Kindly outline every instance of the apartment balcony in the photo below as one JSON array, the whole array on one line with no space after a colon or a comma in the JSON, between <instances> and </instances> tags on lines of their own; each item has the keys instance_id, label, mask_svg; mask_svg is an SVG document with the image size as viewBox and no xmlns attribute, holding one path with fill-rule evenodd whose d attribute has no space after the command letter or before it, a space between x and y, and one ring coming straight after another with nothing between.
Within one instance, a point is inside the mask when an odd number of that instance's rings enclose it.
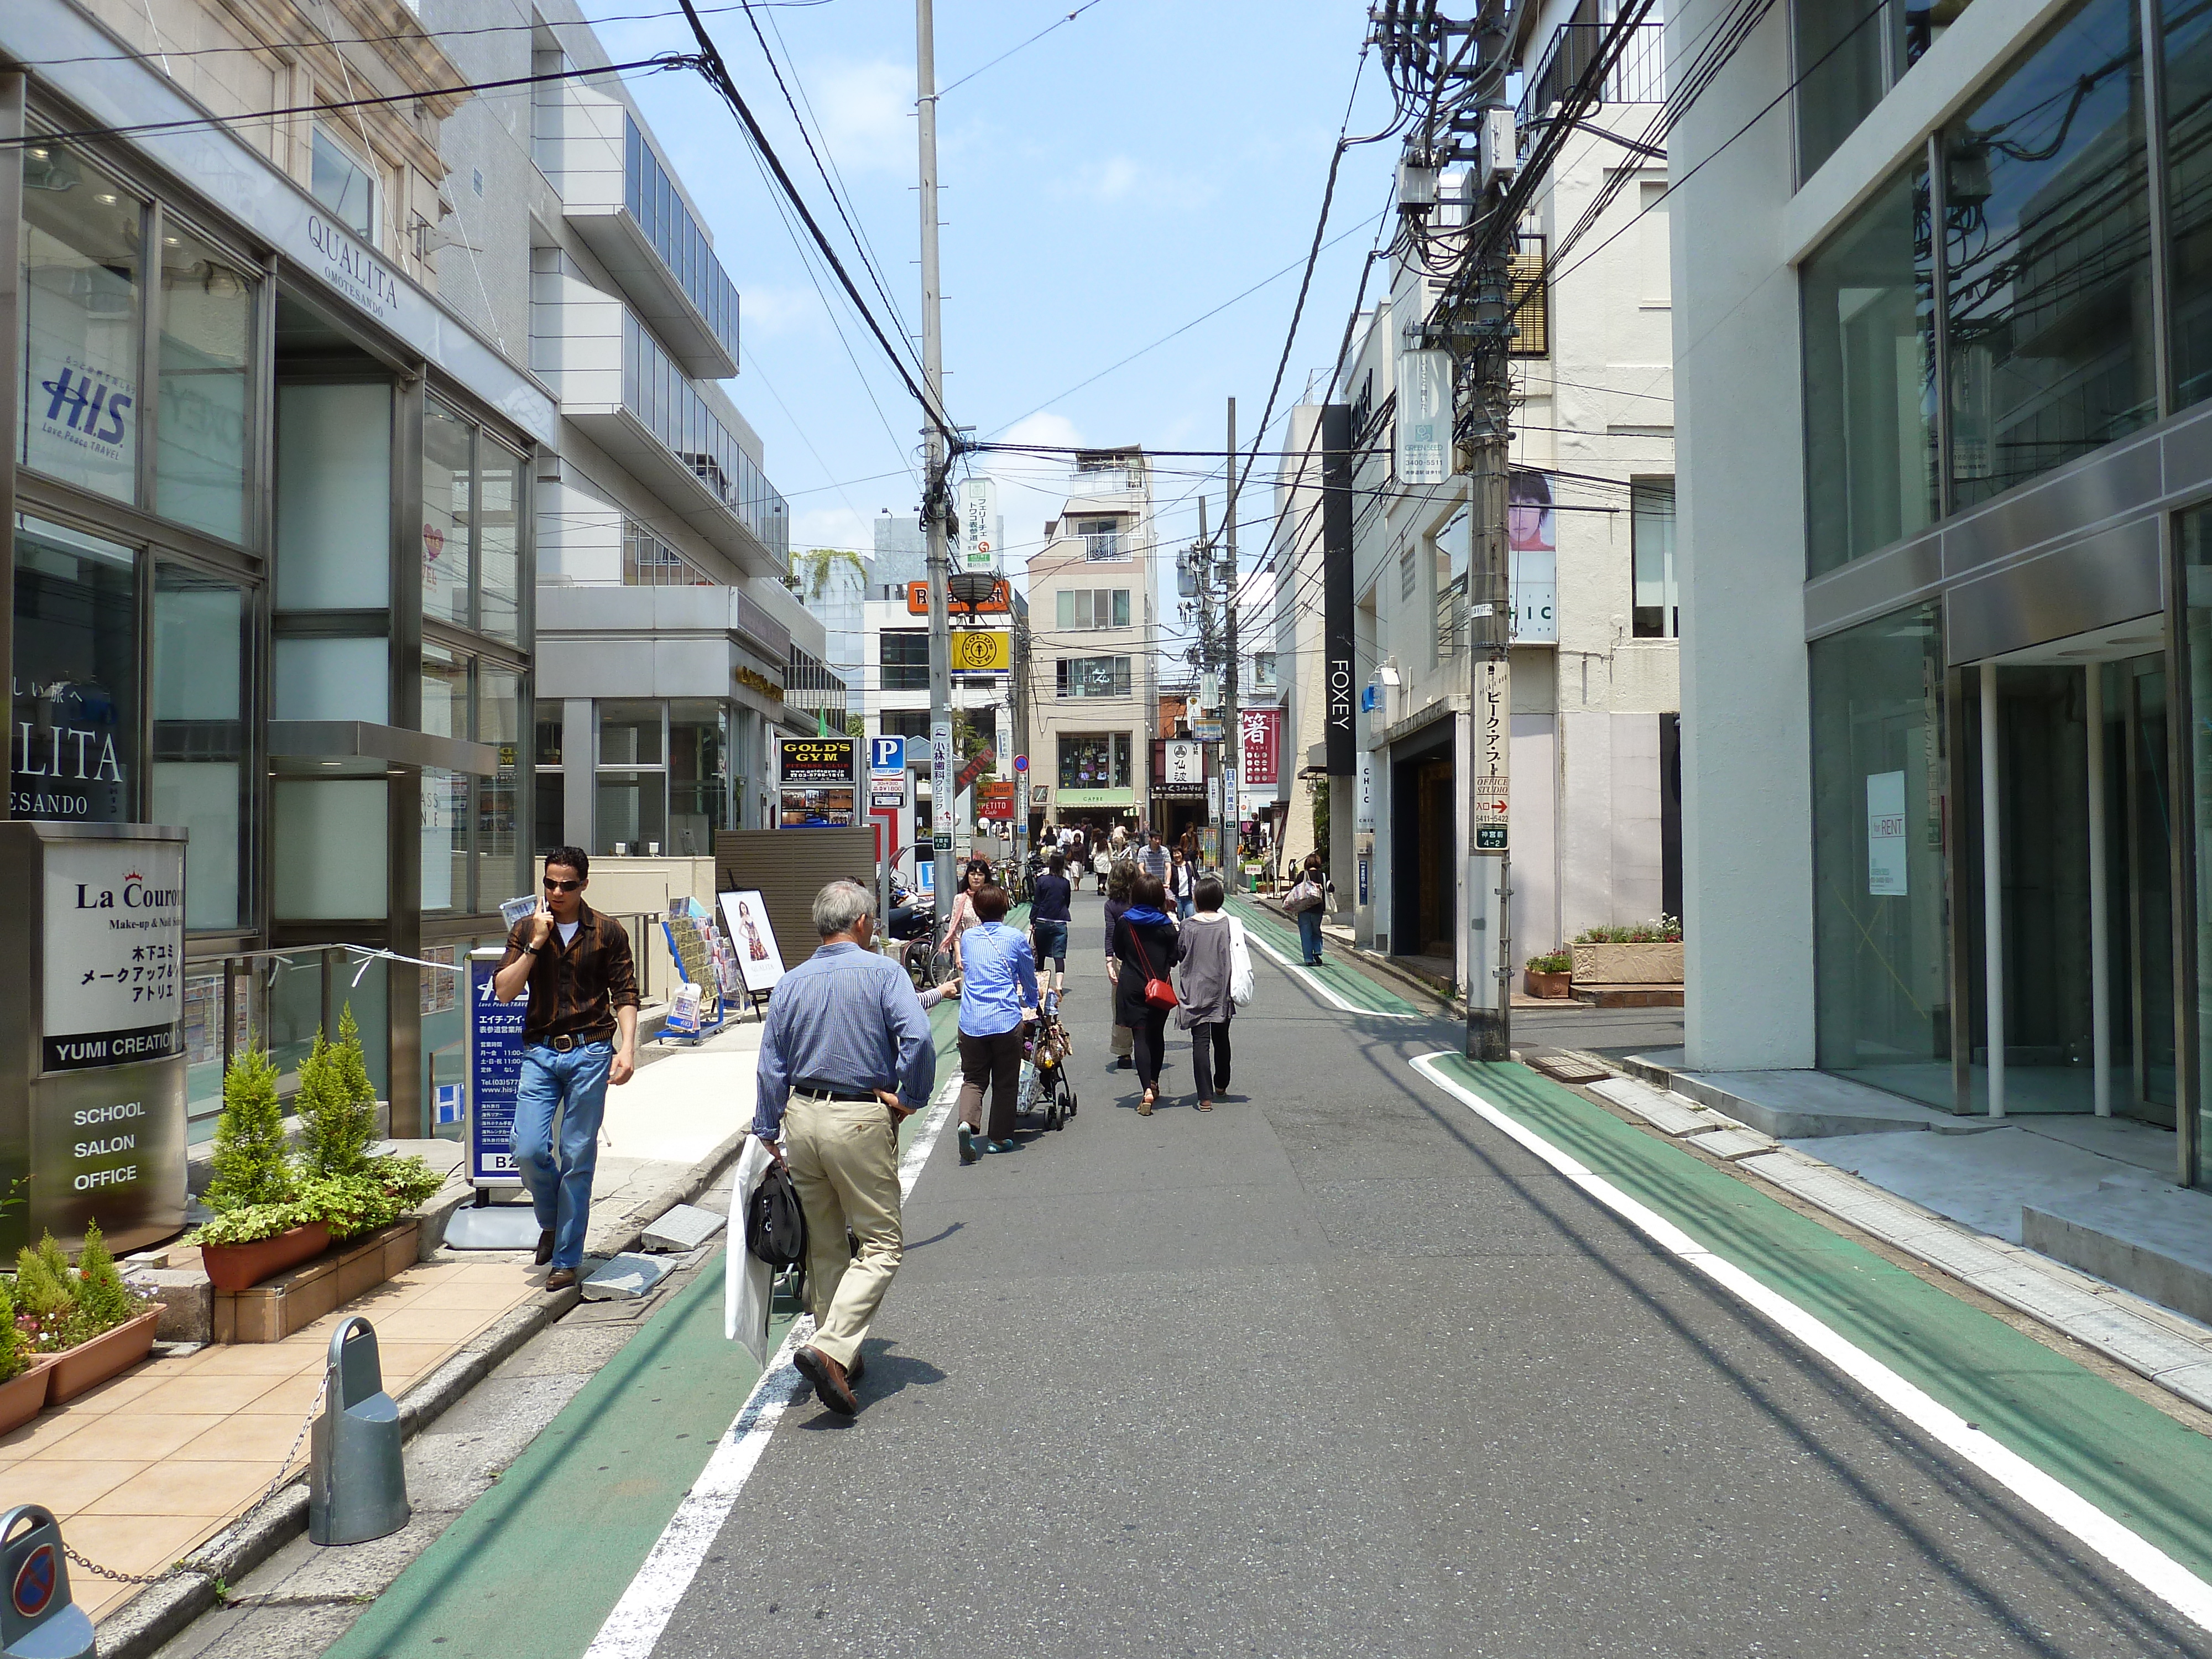
<instances>
[{"instance_id":1,"label":"apartment balcony","mask_svg":"<svg viewBox=\"0 0 2212 1659\"><path fill-rule=\"evenodd\" d=\"M738 295L674 183L634 119L619 102L580 84L550 117L557 131L540 136L540 149L557 162L553 181L562 196L564 218L684 372L699 380L722 380L738 370Z\"/></svg>"},{"instance_id":2,"label":"apartment balcony","mask_svg":"<svg viewBox=\"0 0 2212 1659\"><path fill-rule=\"evenodd\" d=\"M1534 124L1549 118L1591 67L1614 25L1600 19L1595 0L1584 0L1571 20L1556 27L1534 74L1529 76L1516 118L1524 132ZM1631 25L1625 47L1599 88L1598 105L1661 103L1666 100L1664 24L1651 22Z\"/></svg>"}]
</instances>

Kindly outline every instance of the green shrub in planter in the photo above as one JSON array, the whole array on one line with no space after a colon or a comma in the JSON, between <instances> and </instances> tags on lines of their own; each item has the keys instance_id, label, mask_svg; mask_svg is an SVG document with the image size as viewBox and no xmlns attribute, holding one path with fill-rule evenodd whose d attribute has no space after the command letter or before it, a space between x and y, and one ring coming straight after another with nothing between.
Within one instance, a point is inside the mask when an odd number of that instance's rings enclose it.
<instances>
[{"instance_id":1,"label":"green shrub in planter","mask_svg":"<svg viewBox=\"0 0 2212 1659\"><path fill-rule=\"evenodd\" d=\"M392 1195L403 1212L418 1207L445 1186L446 1175L432 1168L419 1155L393 1153L368 1160L366 1171Z\"/></svg>"},{"instance_id":2,"label":"green shrub in planter","mask_svg":"<svg viewBox=\"0 0 2212 1659\"><path fill-rule=\"evenodd\" d=\"M327 1043L319 1030L311 1054L301 1070L301 1088L295 1104L301 1128L301 1162L307 1175L325 1177L347 1177L362 1173L368 1163L367 1148L374 1138L374 1091L368 1075L357 1025L348 1005L342 1013L337 1043Z\"/></svg>"},{"instance_id":3,"label":"green shrub in planter","mask_svg":"<svg viewBox=\"0 0 2212 1659\"><path fill-rule=\"evenodd\" d=\"M234 1245L258 1243L321 1218L308 1213L306 1206L295 1199L280 1203L240 1206L220 1212L182 1241L189 1247Z\"/></svg>"},{"instance_id":4,"label":"green shrub in planter","mask_svg":"<svg viewBox=\"0 0 2212 1659\"><path fill-rule=\"evenodd\" d=\"M20 1375L29 1359L28 1345L24 1334L15 1324L16 1313L9 1281L0 1277L0 1382L7 1382Z\"/></svg>"},{"instance_id":5,"label":"green shrub in planter","mask_svg":"<svg viewBox=\"0 0 2212 1659\"><path fill-rule=\"evenodd\" d=\"M213 1164L215 1175L204 1199L216 1212L283 1203L292 1196L295 1180L286 1149L282 1111L277 1097L276 1069L264 1050L249 1039L248 1046L236 1054L226 1072L223 1087L224 1105L216 1126Z\"/></svg>"},{"instance_id":6,"label":"green shrub in planter","mask_svg":"<svg viewBox=\"0 0 2212 1659\"><path fill-rule=\"evenodd\" d=\"M302 1220L323 1221L329 1225L333 1240L343 1240L386 1226L398 1218L403 1206L377 1180L367 1173L337 1176L306 1176L301 1182L298 1201Z\"/></svg>"},{"instance_id":7,"label":"green shrub in planter","mask_svg":"<svg viewBox=\"0 0 2212 1659\"><path fill-rule=\"evenodd\" d=\"M85 1238L76 1265L76 1308L70 1334L80 1343L120 1326L143 1311L145 1300L134 1295L125 1284L95 1221L88 1220Z\"/></svg>"},{"instance_id":8,"label":"green shrub in planter","mask_svg":"<svg viewBox=\"0 0 2212 1659\"><path fill-rule=\"evenodd\" d=\"M89 1222L79 1267L72 1268L57 1241L47 1232L35 1249L26 1247L20 1252L15 1293L15 1318L22 1321L32 1352L57 1352L88 1341L143 1313L149 1304L124 1284L96 1224Z\"/></svg>"},{"instance_id":9,"label":"green shrub in planter","mask_svg":"<svg viewBox=\"0 0 2212 1659\"><path fill-rule=\"evenodd\" d=\"M1563 950L1528 958L1525 965L1528 972L1542 974L1571 972L1572 958L1571 952Z\"/></svg>"}]
</instances>

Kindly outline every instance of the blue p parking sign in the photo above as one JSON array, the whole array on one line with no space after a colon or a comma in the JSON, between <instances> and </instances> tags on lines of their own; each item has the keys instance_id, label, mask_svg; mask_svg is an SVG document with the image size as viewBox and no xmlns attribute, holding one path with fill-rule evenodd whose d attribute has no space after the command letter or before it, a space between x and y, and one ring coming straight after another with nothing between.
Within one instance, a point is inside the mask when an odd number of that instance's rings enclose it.
<instances>
[{"instance_id":1,"label":"blue p parking sign","mask_svg":"<svg viewBox=\"0 0 2212 1659\"><path fill-rule=\"evenodd\" d=\"M900 774L905 770L905 738L902 736L878 736L870 740L871 772L877 774Z\"/></svg>"}]
</instances>

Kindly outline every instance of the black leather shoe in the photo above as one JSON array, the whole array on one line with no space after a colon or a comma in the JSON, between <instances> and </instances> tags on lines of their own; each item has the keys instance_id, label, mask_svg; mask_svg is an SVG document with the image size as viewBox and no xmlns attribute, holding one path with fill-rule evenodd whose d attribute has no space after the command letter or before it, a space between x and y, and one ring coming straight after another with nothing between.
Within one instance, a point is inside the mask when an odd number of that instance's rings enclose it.
<instances>
[{"instance_id":1,"label":"black leather shoe","mask_svg":"<svg viewBox=\"0 0 2212 1659\"><path fill-rule=\"evenodd\" d=\"M550 1263L555 1247L555 1233L553 1229L548 1228L542 1230L535 1249L534 1262L541 1266Z\"/></svg>"},{"instance_id":2,"label":"black leather shoe","mask_svg":"<svg viewBox=\"0 0 2212 1659\"><path fill-rule=\"evenodd\" d=\"M853 1364L846 1370L846 1376L848 1383L857 1384L865 1376L866 1365L864 1354L856 1352Z\"/></svg>"}]
</instances>

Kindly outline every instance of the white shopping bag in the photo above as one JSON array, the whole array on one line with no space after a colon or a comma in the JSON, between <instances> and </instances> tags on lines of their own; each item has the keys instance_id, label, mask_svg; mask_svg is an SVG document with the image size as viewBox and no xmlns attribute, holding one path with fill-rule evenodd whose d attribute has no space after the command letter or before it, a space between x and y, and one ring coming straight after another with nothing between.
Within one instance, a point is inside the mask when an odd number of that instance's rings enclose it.
<instances>
[{"instance_id":1,"label":"white shopping bag","mask_svg":"<svg viewBox=\"0 0 2212 1659\"><path fill-rule=\"evenodd\" d=\"M1230 989L1232 1004L1237 1007L1243 1007L1251 1002L1255 988L1254 969L1244 927L1242 921L1231 916L1230 921L1231 948Z\"/></svg>"},{"instance_id":2,"label":"white shopping bag","mask_svg":"<svg viewBox=\"0 0 2212 1659\"><path fill-rule=\"evenodd\" d=\"M745 1248L745 1221L751 1199L772 1161L767 1147L757 1137L749 1136L736 1166L731 1192L726 1269L725 1332L726 1339L741 1342L763 1370L769 1359L768 1329L773 1292L773 1269Z\"/></svg>"}]
</instances>

